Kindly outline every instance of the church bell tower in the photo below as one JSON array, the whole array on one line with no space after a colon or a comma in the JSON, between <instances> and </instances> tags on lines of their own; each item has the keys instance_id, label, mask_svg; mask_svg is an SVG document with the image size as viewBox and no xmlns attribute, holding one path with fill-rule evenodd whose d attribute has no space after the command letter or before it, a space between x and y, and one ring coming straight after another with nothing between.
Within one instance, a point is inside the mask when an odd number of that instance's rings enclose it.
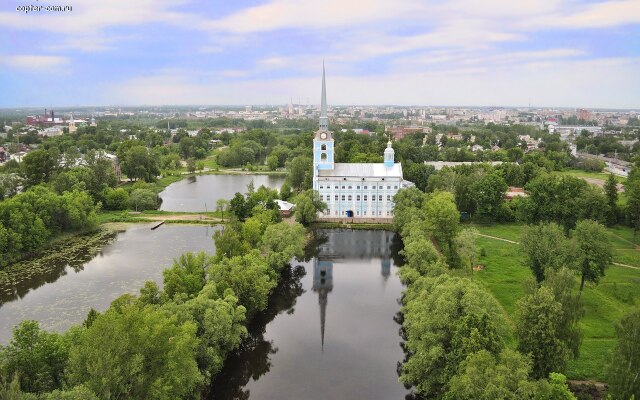
<instances>
[{"instance_id":1,"label":"church bell tower","mask_svg":"<svg viewBox=\"0 0 640 400\"><path fill-rule=\"evenodd\" d=\"M323 63L321 106L319 121L319 129L316 131L313 142L314 156L314 175L317 175L317 170L326 169L332 170L334 167L334 141L332 137L332 133L329 130L329 121L327 111L325 73L324 62Z\"/></svg>"}]
</instances>

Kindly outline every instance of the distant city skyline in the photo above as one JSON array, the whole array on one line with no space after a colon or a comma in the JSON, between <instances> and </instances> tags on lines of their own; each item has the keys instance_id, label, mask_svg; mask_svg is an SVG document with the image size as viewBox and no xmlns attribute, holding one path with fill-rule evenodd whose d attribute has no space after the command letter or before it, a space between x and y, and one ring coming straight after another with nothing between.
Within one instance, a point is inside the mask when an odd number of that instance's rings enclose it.
<instances>
[{"instance_id":1,"label":"distant city skyline","mask_svg":"<svg viewBox=\"0 0 640 400\"><path fill-rule=\"evenodd\" d=\"M15 8L24 4L16 0L0 4L0 55L0 108L31 107L194 105L275 105L293 103L318 104L323 58L326 64L329 105L364 105L494 107L542 107L640 109L640 0L555 0L525 3L502 0L475 1L471 0L368 0L274 0L213 3L193 0L114 0L99 2L92 0L69 0L72 12L18 12Z\"/></svg>"}]
</instances>

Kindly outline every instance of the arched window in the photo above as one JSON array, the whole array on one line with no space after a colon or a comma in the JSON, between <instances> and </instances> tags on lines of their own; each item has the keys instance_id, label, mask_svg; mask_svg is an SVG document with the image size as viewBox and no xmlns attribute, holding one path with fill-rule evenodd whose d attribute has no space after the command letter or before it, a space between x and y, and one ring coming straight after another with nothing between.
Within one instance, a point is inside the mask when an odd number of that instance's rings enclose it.
<instances>
[{"instance_id":1,"label":"arched window","mask_svg":"<svg viewBox=\"0 0 640 400\"><path fill-rule=\"evenodd\" d=\"M327 155L326 153L322 153L321 156L321 160L322 162L326 162L327 160Z\"/></svg>"},{"instance_id":2,"label":"arched window","mask_svg":"<svg viewBox=\"0 0 640 400\"><path fill-rule=\"evenodd\" d=\"M321 150L327 150L327 148L326 144L322 144L321 146Z\"/></svg>"}]
</instances>

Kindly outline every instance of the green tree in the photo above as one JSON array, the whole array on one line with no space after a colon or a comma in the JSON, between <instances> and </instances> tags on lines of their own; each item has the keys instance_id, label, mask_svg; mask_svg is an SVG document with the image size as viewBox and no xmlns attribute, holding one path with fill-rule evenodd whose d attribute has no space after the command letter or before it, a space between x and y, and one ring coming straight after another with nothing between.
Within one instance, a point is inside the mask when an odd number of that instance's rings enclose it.
<instances>
[{"instance_id":1,"label":"green tree","mask_svg":"<svg viewBox=\"0 0 640 400\"><path fill-rule=\"evenodd\" d=\"M326 210L327 206L324 202L321 201L317 192L312 190L308 190L301 193L295 198L295 207L294 214L296 221L307 227L317 219L317 213L320 211Z\"/></svg>"},{"instance_id":2,"label":"green tree","mask_svg":"<svg viewBox=\"0 0 640 400\"><path fill-rule=\"evenodd\" d=\"M522 392L527 390L531 384L528 379L531 368L531 361L525 356L510 349L505 349L496 356L488 351L484 350L471 354L461 365L456 375L449 381L447 390L444 397L445 400L465 400L469 399L482 400L517 400L525 398Z\"/></svg>"},{"instance_id":3,"label":"green tree","mask_svg":"<svg viewBox=\"0 0 640 400\"><path fill-rule=\"evenodd\" d=\"M115 187L118 183L115 174L113 161L106 157L105 153L91 150L84 155L84 165L91 170L93 179L87 186L90 192L94 198L107 187Z\"/></svg>"},{"instance_id":4,"label":"green tree","mask_svg":"<svg viewBox=\"0 0 640 400\"><path fill-rule=\"evenodd\" d=\"M495 355L503 349L504 323L501 308L492 296L467 279L444 274L437 277L421 277L410 285L406 292L402 309L404 316L403 327L406 335L405 346L410 356L403 366L400 378L403 383L415 385L417 392L428 398L440 398L445 391L448 382L456 373L460 365L470 354L483 350Z\"/></svg>"},{"instance_id":5,"label":"green tree","mask_svg":"<svg viewBox=\"0 0 640 400\"><path fill-rule=\"evenodd\" d=\"M221 297L218 292L214 283L209 281L203 288L197 296L183 303L176 303L170 302L164 305L163 309L170 314L177 315L186 321L192 320L196 322L198 339L197 360L200 371L205 375L206 381L220 371L228 353L238 347L247 334L245 314L246 310L244 306L238 304L238 300L229 288Z\"/></svg>"},{"instance_id":6,"label":"green tree","mask_svg":"<svg viewBox=\"0 0 640 400\"><path fill-rule=\"evenodd\" d=\"M105 193L105 208L109 210L126 210L130 203L130 199L129 194L124 188L120 188L114 189L108 188Z\"/></svg>"},{"instance_id":7,"label":"green tree","mask_svg":"<svg viewBox=\"0 0 640 400\"><path fill-rule=\"evenodd\" d=\"M100 400L91 390L84 386L80 385L81 386L76 386L70 389L62 390L56 390L43 396L42 400Z\"/></svg>"},{"instance_id":8,"label":"green tree","mask_svg":"<svg viewBox=\"0 0 640 400\"><path fill-rule=\"evenodd\" d=\"M640 228L640 176L635 176L628 179L625 185L625 192L627 199L627 218L634 231L633 240L634 243L638 243L637 238L637 233Z\"/></svg>"},{"instance_id":9,"label":"green tree","mask_svg":"<svg viewBox=\"0 0 640 400\"><path fill-rule=\"evenodd\" d=\"M610 385L610 394L616 399L623 399L640 398L640 379L639 375L640 367L640 308L637 308L624 317L616 326L616 334L617 342L612 352L610 361L607 372L607 381Z\"/></svg>"},{"instance_id":10,"label":"green tree","mask_svg":"<svg viewBox=\"0 0 640 400\"><path fill-rule=\"evenodd\" d=\"M586 281L597 283L601 277L605 276L605 268L612 262L612 252L606 228L602 225L594 221L588 220L583 220L578 222L572 235L575 239L579 250L578 255L578 264L580 267L581 278L580 291L582 291Z\"/></svg>"},{"instance_id":11,"label":"green tree","mask_svg":"<svg viewBox=\"0 0 640 400\"><path fill-rule=\"evenodd\" d=\"M533 364L532 375L536 378L543 378L553 371L562 371L571 357L572 353L567 344L562 340L559 330L561 323L563 310L561 305L555 298L551 289L543 286L518 301L518 320L516 332L518 340L518 351L531 356Z\"/></svg>"},{"instance_id":12,"label":"green tree","mask_svg":"<svg viewBox=\"0 0 640 400\"><path fill-rule=\"evenodd\" d=\"M158 209L158 195L154 191L147 189L134 189L131 193L129 199L129 207L138 211Z\"/></svg>"},{"instance_id":13,"label":"green tree","mask_svg":"<svg viewBox=\"0 0 640 400\"><path fill-rule=\"evenodd\" d=\"M176 315L148 306L140 307L126 296L115 301L109 309L98 317L89 328L83 331L71 351L67 376L72 385L83 384L100 398L157 399L171 399L195 396L202 381L195 358L198 341L195 336L197 327L193 321L179 322Z\"/></svg>"},{"instance_id":14,"label":"green tree","mask_svg":"<svg viewBox=\"0 0 640 400\"><path fill-rule=\"evenodd\" d=\"M291 188L290 184L286 181L282 184L282 186L280 192L280 198L285 201L287 201L292 195Z\"/></svg>"},{"instance_id":15,"label":"green tree","mask_svg":"<svg viewBox=\"0 0 640 400\"><path fill-rule=\"evenodd\" d=\"M196 169L196 162L194 158L188 158L187 161L187 171L190 173L194 173Z\"/></svg>"},{"instance_id":16,"label":"green tree","mask_svg":"<svg viewBox=\"0 0 640 400\"><path fill-rule=\"evenodd\" d=\"M211 266L209 270L209 280L215 283L218 294L222 296L227 289L232 289L238 298L240 303L246 308L248 317L253 316L257 312L264 310L267 306L268 296L271 291L277 284L276 272L269 268L267 261L258 250L254 250L244 255L228 258L224 258Z\"/></svg>"},{"instance_id":17,"label":"green tree","mask_svg":"<svg viewBox=\"0 0 640 400\"><path fill-rule=\"evenodd\" d=\"M229 211L235 215L238 220L243 221L246 219L249 214L250 210L249 211L246 204L245 197L241 193L237 192L234 196L230 201L229 207Z\"/></svg>"},{"instance_id":18,"label":"green tree","mask_svg":"<svg viewBox=\"0 0 640 400\"><path fill-rule=\"evenodd\" d=\"M70 345L64 337L56 333L50 333L40 329L37 321L25 320L13 329L13 336L8 346L2 349L0 360L4 359L2 369L6 376L18 376L21 389L27 392L40 393L51 391L62 387L64 379L64 371L68 363Z\"/></svg>"},{"instance_id":19,"label":"green tree","mask_svg":"<svg viewBox=\"0 0 640 400\"><path fill-rule=\"evenodd\" d=\"M253 217L249 218L242 224L242 236L243 240L247 242L251 248L257 248L262 238L262 235L267 224L263 224L261 220L257 215Z\"/></svg>"},{"instance_id":20,"label":"green tree","mask_svg":"<svg viewBox=\"0 0 640 400\"><path fill-rule=\"evenodd\" d=\"M262 239L262 246L268 253L269 266L278 269L287 264L295 257L302 260L304 253L304 249L307 241L305 228L300 224L296 223L280 222L280 223L269 225L265 230Z\"/></svg>"},{"instance_id":21,"label":"green tree","mask_svg":"<svg viewBox=\"0 0 640 400\"><path fill-rule=\"evenodd\" d=\"M311 158L304 156L299 156L291 160L289 167L289 174L287 178L287 181L292 188L297 192L311 188L313 173L313 162Z\"/></svg>"},{"instance_id":22,"label":"green tree","mask_svg":"<svg viewBox=\"0 0 640 400\"><path fill-rule=\"evenodd\" d=\"M157 159L145 146L138 145L140 146L134 146L128 149L125 154L121 164L121 171L133 180L143 179L148 182L152 182L155 181L160 172Z\"/></svg>"},{"instance_id":23,"label":"green tree","mask_svg":"<svg viewBox=\"0 0 640 400\"><path fill-rule=\"evenodd\" d=\"M483 177L471 185L470 190L470 194L475 201L477 213L484 217L495 218L499 211L501 206L504 202L504 197L508 187L503 178L499 174L494 172L494 173L485 174Z\"/></svg>"},{"instance_id":24,"label":"green tree","mask_svg":"<svg viewBox=\"0 0 640 400\"><path fill-rule=\"evenodd\" d=\"M17 374L10 382L4 381L7 377L2 376L3 380L0 380L0 399L7 400L39 400L38 396L30 393L26 393L21 390L19 380Z\"/></svg>"},{"instance_id":25,"label":"green tree","mask_svg":"<svg viewBox=\"0 0 640 400\"><path fill-rule=\"evenodd\" d=\"M38 149L29 152L23 157L21 165L22 172L26 186L29 187L43 183L47 183L52 175L56 171L58 164L57 157L52 152L42 149Z\"/></svg>"},{"instance_id":26,"label":"green tree","mask_svg":"<svg viewBox=\"0 0 640 400\"><path fill-rule=\"evenodd\" d=\"M424 208L425 222L428 229L446 254L449 261L455 256L454 251L454 239L458 233L460 214L455 204L454 199L452 194L448 192L436 192L425 204Z\"/></svg>"},{"instance_id":27,"label":"green tree","mask_svg":"<svg viewBox=\"0 0 640 400\"><path fill-rule=\"evenodd\" d=\"M566 232L574 228L577 221L588 216L584 214L594 211L594 206L587 207L585 203L585 196L592 193L588 184L582 179L570 176L553 174L541 174L527 184L525 188L530 196L523 200L525 205L522 210L524 211L523 219L529 223L546 222L556 222L563 226ZM605 200L605 204L601 204L597 209L598 211L607 205ZM595 200L592 195L589 200Z\"/></svg>"},{"instance_id":28,"label":"green tree","mask_svg":"<svg viewBox=\"0 0 640 400\"><path fill-rule=\"evenodd\" d=\"M18 174L10 173L0 173L0 201L12 196L18 194L19 189L22 185L22 180Z\"/></svg>"},{"instance_id":29,"label":"green tree","mask_svg":"<svg viewBox=\"0 0 640 400\"><path fill-rule=\"evenodd\" d=\"M414 162L409 164L404 170L404 178L414 183L418 189L422 191L426 191L429 179L430 176L435 173L435 168L431 165L427 165L423 163L419 162Z\"/></svg>"},{"instance_id":30,"label":"green tree","mask_svg":"<svg viewBox=\"0 0 640 400\"><path fill-rule=\"evenodd\" d=\"M272 154L267 158L266 162L269 169L269 170L274 171L278 168L279 164L279 161L277 155Z\"/></svg>"},{"instance_id":31,"label":"green tree","mask_svg":"<svg viewBox=\"0 0 640 400\"><path fill-rule=\"evenodd\" d=\"M404 246L401 252L406 261L405 266L415 269L423 275L427 275L430 265L438 260L439 256L437 251L428 237L421 235L410 235L403 238Z\"/></svg>"},{"instance_id":32,"label":"green tree","mask_svg":"<svg viewBox=\"0 0 640 400\"><path fill-rule=\"evenodd\" d=\"M580 293L576 289L576 284L574 272L568 268L564 267L557 270L547 272L546 280L541 284L551 291L555 299L561 306L561 313L556 326L557 337L565 344L575 358L579 357L579 350L582 340L582 336L581 331L578 325L580 320L584 315L584 307L581 301ZM534 292L532 287L529 291Z\"/></svg>"},{"instance_id":33,"label":"green tree","mask_svg":"<svg viewBox=\"0 0 640 400\"><path fill-rule=\"evenodd\" d=\"M403 237L407 236L403 233L403 229L412 222L422 222L424 218L424 213L422 208L429 195L424 194L418 189L414 187L406 189L402 189L397 192L393 199L395 204L393 221L395 230L401 233Z\"/></svg>"},{"instance_id":34,"label":"green tree","mask_svg":"<svg viewBox=\"0 0 640 400\"><path fill-rule=\"evenodd\" d=\"M216 259L219 260L225 257L230 258L230 257L239 256L245 253L248 247L242 240L241 234L237 230L234 225L227 224L223 229L215 231L213 237L216 250Z\"/></svg>"},{"instance_id":35,"label":"green tree","mask_svg":"<svg viewBox=\"0 0 640 400\"><path fill-rule=\"evenodd\" d=\"M520 243L523 251L526 257L526 262L532 271L535 277L537 282L542 282L545 278L545 273L548 269L552 270L556 270L564 266L572 266L574 263L575 252L574 247L565 236L561 227L555 223L541 223L537 225L530 225L523 228Z\"/></svg>"},{"instance_id":36,"label":"green tree","mask_svg":"<svg viewBox=\"0 0 640 400\"><path fill-rule=\"evenodd\" d=\"M164 288L165 292L169 298L173 298L179 294L184 295L188 298L195 297L202 289L206 281L206 272L211 264L210 258L203 252L195 254L190 252L182 254L173 264L172 267L163 271L164 283Z\"/></svg>"},{"instance_id":37,"label":"green tree","mask_svg":"<svg viewBox=\"0 0 640 400\"><path fill-rule=\"evenodd\" d=\"M617 180L613 174L609 174L604 186L604 189L607 200L608 206L609 204L610 214L608 220L609 224L613 224L617 223L618 207L617 203L618 197Z\"/></svg>"},{"instance_id":38,"label":"green tree","mask_svg":"<svg viewBox=\"0 0 640 400\"><path fill-rule=\"evenodd\" d=\"M473 280L473 267L478 255L478 250L476 242L479 232L474 228L469 228L461 231L454 240L456 251L464 269L467 268Z\"/></svg>"},{"instance_id":39,"label":"green tree","mask_svg":"<svg viewBox=\"0 0 640 400\"><path fill-rule=\"evenodd\" d=\"M218 199L216 203L216 210L221 213L222 221L223 223L224 221L224 212L228 210L229 208L229 200L223 199Z\"/></svg>"}]
</instances>

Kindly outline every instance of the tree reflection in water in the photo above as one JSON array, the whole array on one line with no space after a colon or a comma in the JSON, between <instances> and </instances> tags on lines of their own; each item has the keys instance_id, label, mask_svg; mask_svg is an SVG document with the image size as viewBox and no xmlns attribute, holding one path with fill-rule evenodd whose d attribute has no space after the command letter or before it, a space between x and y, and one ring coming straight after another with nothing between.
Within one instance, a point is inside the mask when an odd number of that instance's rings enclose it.
<instances>
[{"instance_id":1,"label":"tree reflection in water","mask_svg":"<svg viewBox=\"0 0 640 400\"><path fill-rule=\"evenodd\" d=\"M293 267L289 266L282 271L279 283L270 296L267 309L256 315L248 327L249 336L237 350L229 355L221 372L215 377L204 399L249 399L249 390L244 389L251 379L255 380L270 371L271 365L270 355L275 354L278 350L271 341L265 341L264 336L267 326L279 313L294 314L297 298L305 292L301 280L306 274L304 267L300 266Z\"/></svg>"},{"instance_id":2,"label":"tree reflection in water","mask_svg":"<svg viewBox=\"0 0 640 400\"><path fill-rule=\"evenodd\" d=\"M67 267L70 267L76 274L84 269L84 265L102 252L103 247L113 241L121 231L99 231L101 232L82 235L53 246L47 250L45 255L35 258L19 262L9 266L2 271L5 275L0 280L0 307L4 304L22 298L31 291L36 289L48 283L52 283L67 274Z\"/></svg>"}]
</instances>

